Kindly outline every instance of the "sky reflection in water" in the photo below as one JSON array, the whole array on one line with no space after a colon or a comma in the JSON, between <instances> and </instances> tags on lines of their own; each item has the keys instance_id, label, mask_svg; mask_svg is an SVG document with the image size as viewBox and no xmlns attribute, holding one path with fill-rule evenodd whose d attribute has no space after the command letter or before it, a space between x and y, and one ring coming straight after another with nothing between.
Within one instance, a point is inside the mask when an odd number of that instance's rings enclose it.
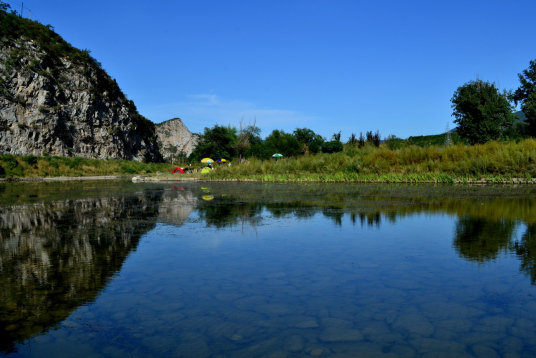
<instances>
[{"instance_id":1,"label":"sky reflection in water","mask_svg":"<svg viewBox=\"0 0 536 358\"><path fill-rule=\"evenodd\" d=\"M409 356L436 356L441 353L459 356L491 357L509 354L536 355L534 276L534 194L526 189L472 188L471 196L466 188L320 185L316 186L199 184L139 186L123 183L121 191L111 186L100 194L68 199L19 199L23 204L1 207L2 259L2 326L12 339L2 338L2 349L14 357L78 356L83 357L175 356L184 357ZM35 281L24 278L33 269ZM31 300L20 297L21 288Z\"/></svg>"}]
</instances>

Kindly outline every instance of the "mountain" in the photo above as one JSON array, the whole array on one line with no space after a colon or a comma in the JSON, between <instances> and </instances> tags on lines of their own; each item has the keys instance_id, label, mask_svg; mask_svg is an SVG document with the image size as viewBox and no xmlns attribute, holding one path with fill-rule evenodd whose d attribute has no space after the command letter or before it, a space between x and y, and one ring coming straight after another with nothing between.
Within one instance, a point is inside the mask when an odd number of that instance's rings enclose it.
<instances>
[{"instance_id":1,"label":"mountain","mask_svg":"<svg viewBox=\"0 0 536 358\"><path fill-rule=\"evenodd\" d=\"M525 122L526 122L527 118L524 112L522 111L518 111L514 113L518 118L520 121Z\"/></svg>"},{"instance_id":2,"label":"mountain","mask_svg":"<svg viewBox=\"0 0 536 358\"><path fill-rule=\"evenodd\" d=\"M171 161L174 159L181 159L190 155L197 144L199 136L190 132L179 117L170 120L156 124L157 139L160 151L166 161Z\"/></svg>"},{"instance_id":3,"label":"mountain","mask_svg":"<svg viewBox=\"0 0 536 358\"><path fill-rule=\"evenodd\" d=\"M89 50L80 50L72 46L55 33L50 25L45 26L37 22L22 18L12 13L0 11L0 154L76 156L94 158L123 159L152 162L163 161L158 146L155 124L138 113L133 101L128 100L115 81L90 54Z\"/></svg>"}]
</instances>

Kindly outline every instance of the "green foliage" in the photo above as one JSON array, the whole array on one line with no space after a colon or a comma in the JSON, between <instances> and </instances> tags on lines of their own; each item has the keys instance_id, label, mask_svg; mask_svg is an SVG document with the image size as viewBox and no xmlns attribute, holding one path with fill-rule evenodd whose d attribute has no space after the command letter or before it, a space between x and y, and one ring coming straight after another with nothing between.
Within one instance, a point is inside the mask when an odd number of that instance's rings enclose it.
<instances>
[{"instance_id":1,"label":"green foliage","mask_svg":"<svg viewBox=\"0 0 536 358\"><path fill-rule=\"evenodd\" d=\"M343 151L343 143L338 140L332 140L334 141L325 142L322 147L322 152L325 153L335 153Z\"/></svg>"},{"instance_id":2,"label":"green foliage","mask_svg":"<svg viewBox=\"0 0 536 358\"><path fill-rule=\"evenodd\" d=\"M362 132L360 132L360 135L358 141L358 147L360 148L364 147L365 143L365 137L364 137Z\"/></svg>"},{"instance_id":3,"label":"green foliage","mask_svg":"<svg viewBox=\"0 0 536 358\"><path fill-rule=\"evenodd\" d=\"M3 163L4 168L9 169L7 170L12 170L18 166L19 164L15 156L10 154L4 154L4 155L0 157L0 159L4 164Z\"/></svg>"},{"instance_id":4,"label":"green foliage","mask_svg":"<svg viewBox=\"0 0 536 358\"><path fill-rule=\"evenodd\" d=\"M416 145L421 147L430 146L443 146L445 142L446 133L437 135L419 136L410 136L407 140L408 144ZM451 140L452 144L465 143L456 132L451 132Z\"/></svg>"},{"instance_id":5,"label":"green foliage","mask_svg":"<svg viewBox=\"0 0 536 358\"><path fill-rule=\"evenodd\" d=\"M302 147L301 143L292 134L284 132L283 130L273 130L271 134L266 138L264 144L265 148L263 152L269 156L270 158L272 154L277 153L283 154L286 158L300 155ZM266 155L264 158L267 159Z\"/></svg>"},{"instance_id":6,"label":"green foliage","mask_svg":"<svg viewBox=\"0 0 536 358\"><path fill-rule=\"evenodd\" d=\"M513 123L515 117L512 112L513 108L508 99L506 93L501 94L494 84L477 79L476 81L471 81L460 87L456 90L451 100L452 101L453 115L456 118L454 122L458 124L457 132L462 138L467 139L470 144L485 143L491 140L495 140L506 139L504 129Z\"/></svg>"},{"instance_id":7,"label":"green foliage","mask_svg":"<svg viewBox=\"0 0 536 358\"><path fill-rule=\"evenodd\" d=\"M204 158L207 157L211 158L215 160L221 158L229 159L235 157L236 153L235 145L237 137L237 131L235 127L215 125L213 128L206 127L196 147L188 159L192 161L199 161Z\"/></svg>"},{"instance_id":8,"label":"green foliage","mask_svg":"<svg viewBox=\"0 0 536 358\"><path fill-rule=\"evenodd\" d=\"M366 143L368 143L372 144L378 148L381 142L381 137L379 131L375 131L377 132L373 134L372 131L368 131L367 133L366 131Z\"/></svg>"},{"instance_id":9,"label":"green foliage","mask_svg":"<svg viewBox=\"0 0 536 358\"><path fill-rule=\"evenodd\" d=\"M386 143L379 146L367 145L362 148L330 154L320 154L287 158L278 161L251 159L249 164L235 165L231 167L218 167L211 174L211 178L216 179L231 178L270 181L345 181L366 182L370 181L393 182L418 182L451 183L457 182L468 183L477 181L487 183L512 182L512 177L530 181L536 176L536 139L525 139L519 141L501 142L491 141L483 145L467 146L463 144L454 144L447 147L429 145L422 147L406 143L401 149L390 149Z\"/></svg>"},{"instance_id":10,"label":"green foliage","mask_svg":"<svg viewBox=\"0 0 536 358\"><path fill-rule=\"evenodd\" d=\"M407 141L404 140L396 137L395 135L390 135L392 136L388 136L385 142L388 148L392 150L396 149L400 149L406 146L407 146Z\"/></svg>"},{"instance_id":11,"label":"green foliage","mask_svg":"<svg viewBox=\"0 0 536 358\"><path fill-rule=\"evenodd\" d=\"M8 12L7 11L12 7L9 4L5 3L0 1L0 11Z\"/></svg>"},{"instance_id":12,"label":"green foliage","mask_svg":"<svg viewBox=\"0 0 536 358\"><path fill-rule=\"evenodd\" d=\"M27 155L22 157L22 160L29 165L34 166L37 164L37 157L33 155Z\"/></svg>"},{"instance_id":13,"label":"green foliage","mask_svg":"<svg viewBox=\"0 0 536 358\"><path fill-rule=\"evenodd\" d=\"M511 96L511 98L515 104L521 103L521 108L525 115L528 126L528 131L531 136L536 137L536 62L534 60L530 62L529 68L525 70L520 74L518 75L521 85Z\"/></svg>"},{"instance_id":14,"label":"green foliage","mask_svg":"<svg viewBox=\"0 0 536 358\"><path fill-rule=\"evenodd\" d=\"M307 128L296 128L293 133L293 135L299 143L301 143L304 153L319 153L323 144L325 140L323 137L317 134L313 131Z\"/></svg>"},{"instance_id":15,"label":"green foliage","mask_svg":"<svg viewBox=\"0 0 536 358\"><path fill-rule=\"evenodd\" d=\"M160 163L145 163L123 160L101 160L88 158L78 157L40 156L28 155L24 156L5 154L0 157L0 176L11 178L34 177L75 176L86 176L142 174L161 172L170 172L172 169L169 165Z\"/></svg>"}]
</instances>

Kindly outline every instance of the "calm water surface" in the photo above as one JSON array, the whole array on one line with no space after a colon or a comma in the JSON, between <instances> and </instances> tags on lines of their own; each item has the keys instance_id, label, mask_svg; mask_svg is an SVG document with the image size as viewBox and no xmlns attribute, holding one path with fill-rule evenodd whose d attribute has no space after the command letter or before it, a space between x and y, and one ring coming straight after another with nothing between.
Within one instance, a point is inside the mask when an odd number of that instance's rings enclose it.
<instances>
[{"instance_id":1,"label":"calm water surface","mask_svg":"<svg viewBox=\"0 0 536 358\"><path fill-rule=\"evenodd\" d=\"M113 180L109 182L0 184L0 355L11 357L442 357L535 357L536 349L536 187L497 187L323 184L311 185L220 183L136 184Z\"/></svg>"}]
</instances>

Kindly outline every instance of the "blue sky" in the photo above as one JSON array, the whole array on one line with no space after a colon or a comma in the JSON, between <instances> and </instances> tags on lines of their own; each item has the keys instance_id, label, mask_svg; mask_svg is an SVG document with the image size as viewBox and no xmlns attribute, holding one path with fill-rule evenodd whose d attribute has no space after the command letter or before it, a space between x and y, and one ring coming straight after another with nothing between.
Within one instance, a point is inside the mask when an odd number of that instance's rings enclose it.
<instances>
[{"instance_id":1,"label":"blue sky","mask_svg":"<svg viewBox=\"0 0 536 358\"><path fill-rule=\"evenodd\" d=\"M251 124L255 119L263 138L277 128L291 133L296 128L307 127L329 139L340 131L343 142L353 133L379 130L382 137L440 134L447 126L454 127L450 100L456 88L476 78L495 83L502 89L514 89L519 85L518 76L536 57L535 15L536 0L485 1L393 0L376 1L346 0L278 0L220 1L210 0L116 1L25 0L23 14L44 24L49 24L73 46L89 50L118 83L127 96L135 102L140 113L156 123L179 117L192 132L199 133L215 124L239 126L240 122ZM22 0L4 0L20 13Z\"/></svg>"}]
</instances>

